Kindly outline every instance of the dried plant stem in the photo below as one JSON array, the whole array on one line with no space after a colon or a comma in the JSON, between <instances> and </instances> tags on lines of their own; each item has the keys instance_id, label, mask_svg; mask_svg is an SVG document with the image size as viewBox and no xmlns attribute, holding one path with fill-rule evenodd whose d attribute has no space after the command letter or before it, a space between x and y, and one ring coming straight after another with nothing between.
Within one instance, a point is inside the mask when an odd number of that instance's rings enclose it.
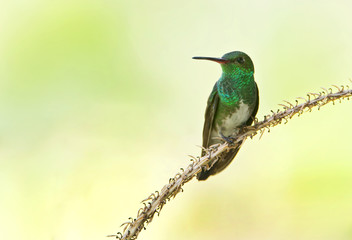
<instances>
[{"instance_id":1,"label":"dried plant stem","mask_svg":"<svg viewBox=\"0 0 352 240\"><path fill-rule=\"evenodd\" d=\"M337 101L341 102L342 99L349 99L352 95L352 90L350 90L348 86L339 86L333 85L338 91L333 92L332 88L327 89L323 88L321 92L317 93L308 93L306 98L297 98L304 100L301 104L297 99L293 105L285 100L285 104L280 104L283 108L283 110L271 111L272 114L265 116L263 121L258 122L256 118L254 125L242 128L239 135L233 139L233 144L224 143L211 146L209 149L206 149L206 155L202 157L195 157L191 156L191 162L186 169L181 169L181 173L177 173L174 178L170 178L169 183L164 186L160 192L156 191L143 201L144 207L140 208L135 219L131 218L128 222L122 224L121 227L124 226L123 233L118 233L115 235L108 235L111 237L115 237L121 240L128 240L137 239L139 233L144 229L146 224L151 222L156 212L159 216L159 214L166 202L177 195L182 189L183 185L195 177L197 173L201 171L202 167L210 168L209 164L210 162L215 163L219 154L237 146L240 141L244 140L248 137L252 138L254 136L259 133L261 138L266 129L269 133L270 128L282 123L283 120L285 123L295 115L299 116L306 111L311 111L313 107L317 107L318 109L328 103Z\"/></svg>"}]
</instances>

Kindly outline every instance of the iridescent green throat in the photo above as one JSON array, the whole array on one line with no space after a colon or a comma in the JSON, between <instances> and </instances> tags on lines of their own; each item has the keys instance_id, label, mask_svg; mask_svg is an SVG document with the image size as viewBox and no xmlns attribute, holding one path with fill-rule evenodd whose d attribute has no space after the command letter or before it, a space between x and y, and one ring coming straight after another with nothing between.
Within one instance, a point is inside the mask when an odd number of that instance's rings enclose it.
<instances>
[{"instance_id":1,"label":"iridescent green throat","mask_svg":"<svg viewBox=\"0 0 352 240\"><path fill-rule=\"evenodd\" d=\"M237 105L241 102L249 104L254 100L255 94L256 89L254 79L254 75L253 77L254 72L250 70L241 68L236 68L229 71L225 71L228 69L222 69L225 70L217 83L218 92L221 102L227 105Z\"/></svg>"}]
</instances>

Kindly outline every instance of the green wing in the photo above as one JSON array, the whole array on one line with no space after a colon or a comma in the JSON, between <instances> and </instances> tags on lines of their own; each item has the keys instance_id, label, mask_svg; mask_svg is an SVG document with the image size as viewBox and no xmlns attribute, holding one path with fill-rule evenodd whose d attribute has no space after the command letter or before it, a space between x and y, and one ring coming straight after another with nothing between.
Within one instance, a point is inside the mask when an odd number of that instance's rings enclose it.
<instances>
[{"instance_id":1,"label":"green wing","mask_svg":"<svg viewBox=\"0 0 352 240\"><path fill-rule=\"evenodd\" d=\"M257 95L256 98L256 104L254 109L251 115L251 117L247 120L246 125L249 126L251 125L254 120L258 110L259 104L259 90L257 84L255 83Z\"/></svg>"},{"instance_id":2,"label":"green wing","mask_svg":"<svg viewBox=\"0 0 352 240\"><path fill-rule=\"evenodd\" d=\"M207 105L205 113L205 120L203 130L203 142L202 146L205 148L209 148L210 135L211 135L214 118L218 107L219 99L218 93L217 90L217 84L216 82L211 93L208 99ZM204 151L202 151L202 156L204 153Z\"/></svg>"}]
</instances>

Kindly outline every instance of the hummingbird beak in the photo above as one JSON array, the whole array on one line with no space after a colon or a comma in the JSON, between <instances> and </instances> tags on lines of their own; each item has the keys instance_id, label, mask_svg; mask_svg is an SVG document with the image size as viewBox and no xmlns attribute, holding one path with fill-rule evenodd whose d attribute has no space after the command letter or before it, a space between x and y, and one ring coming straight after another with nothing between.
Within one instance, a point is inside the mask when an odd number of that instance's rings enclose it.
<instances>
[{"instance_id":1,"label":"hummingbird beak","mask_svg":"<svg viewBox=\"0 0 352 240\"><path fill-rule=\"evenodd\" d=\"M204 60L208 60L216 62L220 64L223 64L228 62L228 60L221 58L205 57L194 57L191 59Z\"/></svg>"}]
</instances>

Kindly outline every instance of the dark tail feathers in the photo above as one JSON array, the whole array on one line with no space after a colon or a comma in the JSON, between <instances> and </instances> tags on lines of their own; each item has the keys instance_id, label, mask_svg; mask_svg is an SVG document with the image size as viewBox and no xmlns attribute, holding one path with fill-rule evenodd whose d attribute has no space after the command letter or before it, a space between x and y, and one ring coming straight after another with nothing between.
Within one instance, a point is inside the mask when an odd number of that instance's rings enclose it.
<instances>
[{"instance_id":1,"label":"dark tail feathers","mask_svg":"<svg viewBox=\"0 0 352 240\"><path fill-rule=\"evenodd\" d=\"M197 178L199 181L203 181L207 179L209 176L214 175L220 172L228 166L232 161L236 155L239 150L241 145L240 144L237 148L229 150L229 151L224 153L220 155L220 159L208 170L204 169L202 169L202 171L197 174Z\"/></svg>"}]
</instances>

